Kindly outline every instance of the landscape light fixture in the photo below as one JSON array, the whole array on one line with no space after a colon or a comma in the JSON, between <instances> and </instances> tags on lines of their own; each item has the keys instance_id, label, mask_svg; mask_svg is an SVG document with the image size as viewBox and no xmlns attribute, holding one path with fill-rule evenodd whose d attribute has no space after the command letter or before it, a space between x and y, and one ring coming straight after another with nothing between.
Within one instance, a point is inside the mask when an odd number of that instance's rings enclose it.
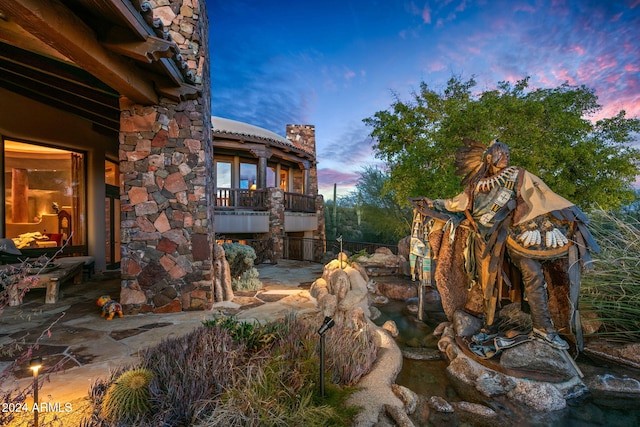
<instances>
[{"instance_id":1,"label":"landscape light fixture","mask_svg":"<svg viewBox=\"0 0 640 427\"><path fill-rule=\"evenodd\" d=\"M327 316L324 319L323 323L319 330L318 329L318 333L322 336L332 327L336 324L335 323L333 319Z\"/></svg>"},{"instance_id":2,"label":"landscape light fixture","mask_svg":"<svg viewBox=\"0 0 640 427\"><path fill-rule=\"evenodd\" d=\"M323 399L325 394L324 389L324 383L325 361L324 353L325 347L325 335L328 330L336 324L333 319L327 316L325 316L323 323L317 332L320 336L320 393Z\"/></svg>"},{"instance_id":3,"label":"landscape light fixture","mask_svg":"<svg viewBox=\"0 0 640 427\"><path fill-rule=\"evenodd\" d=\"M340 249L338 257L339 264L341 269L343 268L342 263L343 263L342 259L343 245L343 238L341 234L336 240L337 241L338 241L340 245Z\"/></svg>"},{"instance_id":4,"label":"landscape light fixture","mask_svg":"<svg viewBox=\"0 0 640 427\"><path fill-rule=\"evenodd\" d=\"M34 412L34 427L38 427L39 422L38 417L39 412L38 385L38 375L39 371L42 366L42 357L37 357L30 360L29 366L33 373L34 382L33 383L33 392L34 406L33 404Z\"/></svg>"}]
</instances>

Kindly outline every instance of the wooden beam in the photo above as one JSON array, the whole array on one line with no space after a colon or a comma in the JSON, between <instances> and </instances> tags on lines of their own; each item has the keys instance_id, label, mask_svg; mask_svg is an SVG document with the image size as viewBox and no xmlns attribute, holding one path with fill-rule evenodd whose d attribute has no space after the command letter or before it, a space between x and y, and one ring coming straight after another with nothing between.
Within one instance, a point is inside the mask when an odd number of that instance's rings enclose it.
<instances>
[{"instance_id":1,"label":"wooden beam","mask_svg":"<svg viewBox=\"0 0 640 427\"><path fill-rule=\"evenodd\" d=\"M140 39L144 40L149 34L153 34L153 30L149 26L139 12L133 6L130 1L110 1L108 3L115 13L119 14L124 19L127 24ZM99 4L103 3L103 0L98 0ZM95 0L91 1L95 3Z\"/></svg>"},{"instance_id":2,"label":"wooden beam","mask_svg":"<svg viewBox=\"0 0 640 427\"><path fill-rule=\"evenodd\" d=\"M202 96L202 91L199 87L183 83L179 87L164 85L160 82L156 82L157 84L157 90L161 95L173 100L179 102L196 99L200 96Z\"/></svg>"},{"instance_id":3,"label":"wooden beam","mask_svg":"<svg viewBox=\"0 0 640 427\"><path fill-rule=\"evenodd\" d=\"M170 58L179 52L179 49L174 42L167 41L154 36L150 36L144 41L132 41L118 40L118 35L114 35L114 37L102 43L103 46L112 51L141 62L151 63L155 61L159 61L164 58Z\"/></svg>"},{"instance_id":4,"label":"wooden beam","mask_svg":"<svg viewBox=\"0 0 640 427\"><path fill-rule=\"evenodd\" d=\"M5 15L36 37L68 58L79 67L90 73L123 95L138 103L145 105L157 104L158 98L151 82L144 78L144 73L136 73L138 67L133 67L131 63L103 48L97 40L93 31L78 17L70 10L57 0L49 0L45 2L40 0L0 0L0 9L4 11Z\"/></svg>"}]
</instances>

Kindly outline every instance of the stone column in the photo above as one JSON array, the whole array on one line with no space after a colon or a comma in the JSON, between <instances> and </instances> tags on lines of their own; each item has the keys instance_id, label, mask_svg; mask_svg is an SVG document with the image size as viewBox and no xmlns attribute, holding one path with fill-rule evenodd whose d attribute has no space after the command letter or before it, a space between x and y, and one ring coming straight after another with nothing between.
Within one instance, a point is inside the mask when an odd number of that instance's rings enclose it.
<instances>
[{"instance_id":1,"label":"stone column","mask_svg":"<svg viewBox=\"0 0 640 427\"><path fill-rule=\"evenodd\" d=\"M311 125L300 125L288 124L286 128L286 136L295 146L313 154L315 160L316 152L315 126ZM305 194L312 195L318 195L318 188L317 169L315 161L309 164L309 170L304 172L307 178L308 176L308 180L305 180Z\"/></svg>"},{"instance_id":2,"label":"stone column","mask_svg":"<svg viewBox=\"0 0 640 427\"><path fill-rule=\"evenodd\" d=\"M315 161L316 151L315 127L312 125L298 125L288 124L286 132L287 139L291 141L295 146L313 154L314 161L304 161L305 187L305 194L316 196L316 213L318 220L318 227L314 232L314 239L322 241L322 245L315 246L319 252L321 246L325 250L326 242L325 223L324 212L324 204L323 197L318 194L318 187L317 166ZM320 259L321 254L316 254L316 259Z\"/></svg>"},{"instance_id":3,"label":"stone column","mask_svg":"<svg viewBox=\"0 0 640 427\"><path fill-rule=\"evenodd\" d=\"M280 188L269 188L266 203L269 214L269 237L272 253L271 259L274 264L278 262L282 258L283 254L284 222L284 190Z\"/></svg>"},{"instance_id":4,"label":"stone column","mask_svg":"<svg viewBox=\"0 0 640 427\"><path fill-rule=\"evenodd\" d=\"M151 311L164 312L210 308L213 302L212 287L212 254L214 238L213 217L213 178L209 175L212 170L213 152L210 131L210 103L207 38L208 24L203 2L185 1L179 9L166 6L154 8L154 16L159 16L179 48L186 63L195 76L198 94L187 99L172 99L161 97L157 105L144 106L122 99L120 141L122 255L121 260L122 287L120 299L126 311L130 313Z\"/></svg>"}]
</instances>

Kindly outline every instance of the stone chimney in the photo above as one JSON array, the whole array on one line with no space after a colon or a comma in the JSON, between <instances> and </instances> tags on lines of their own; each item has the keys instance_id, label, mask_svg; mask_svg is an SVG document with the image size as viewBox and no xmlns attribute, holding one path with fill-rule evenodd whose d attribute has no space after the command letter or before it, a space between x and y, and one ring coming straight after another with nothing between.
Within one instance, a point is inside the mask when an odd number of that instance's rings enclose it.
<instances>
[{"instance_id":1,"label":"stone chimney","mask_svg":"<svg viewBox=\"0 0 640 427\"><path fill-rule=\"evenodd\" d=\"M315 125L302 125L288 124L286 127L286 137L294 146L312 154L314 160L308 166L309 179L306 194L317 196L318 194L318 183L316 161L316 150Z\"/></svg>"}]
</instances>

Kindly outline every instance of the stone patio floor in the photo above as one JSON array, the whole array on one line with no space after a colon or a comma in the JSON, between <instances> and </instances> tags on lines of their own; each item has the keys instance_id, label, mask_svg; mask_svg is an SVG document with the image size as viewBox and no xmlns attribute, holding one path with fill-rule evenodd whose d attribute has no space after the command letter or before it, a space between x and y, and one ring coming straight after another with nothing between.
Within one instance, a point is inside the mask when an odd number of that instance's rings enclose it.
<instances>
[{"instance_id":1,"label":"stone patio floor","mask_svg":"<svg viewBox=\"0 0 640 427\"><path fill-rule=\"evenodd\" d=\"M199 311L162 314L143 314L127 316L108 321L101 317L101 310L94 302L101 295L108 294L118 298L120 286L120 278L98 275L80 285L67 284L62 287L62 297L57 304L44 304L44 289L34 289L27 294L22 305L18 307L6 307L0 318L0 343L5 344L13 339L23 340L27 344L35 342L40 336L39 347L31 357L40 356L44 359L41 376L46 378L39 392L39 401L51 403L54 408L72 408L66 413L40 413L40 423L46 422L48 417L73 417L73 413L79 414L87 405L90 386L97 378L106 377L112 369L136 362L139 352L170 337L176 337L189 333L219 309L240 319L251 319L264 322L280 318L291 312L317 310L315 301L308 293L309 286L322 275L323 265L309 262L284 260L275 265L265 264L257 266L264 287L258 292L238 292L232 301L215 304L211 311ZM9 387L27 388L34 382L27 359L12 376L3 380L2 389ZM0 355L0 371L11 365L15 358ZM58 363L63 364L63 369L47 374ZM26 420L21 420L13 425L27 425ZM51 334L45 333L49 326ZM60 425L72 425L65 422Z\"/></svg>"}]
</instances>

